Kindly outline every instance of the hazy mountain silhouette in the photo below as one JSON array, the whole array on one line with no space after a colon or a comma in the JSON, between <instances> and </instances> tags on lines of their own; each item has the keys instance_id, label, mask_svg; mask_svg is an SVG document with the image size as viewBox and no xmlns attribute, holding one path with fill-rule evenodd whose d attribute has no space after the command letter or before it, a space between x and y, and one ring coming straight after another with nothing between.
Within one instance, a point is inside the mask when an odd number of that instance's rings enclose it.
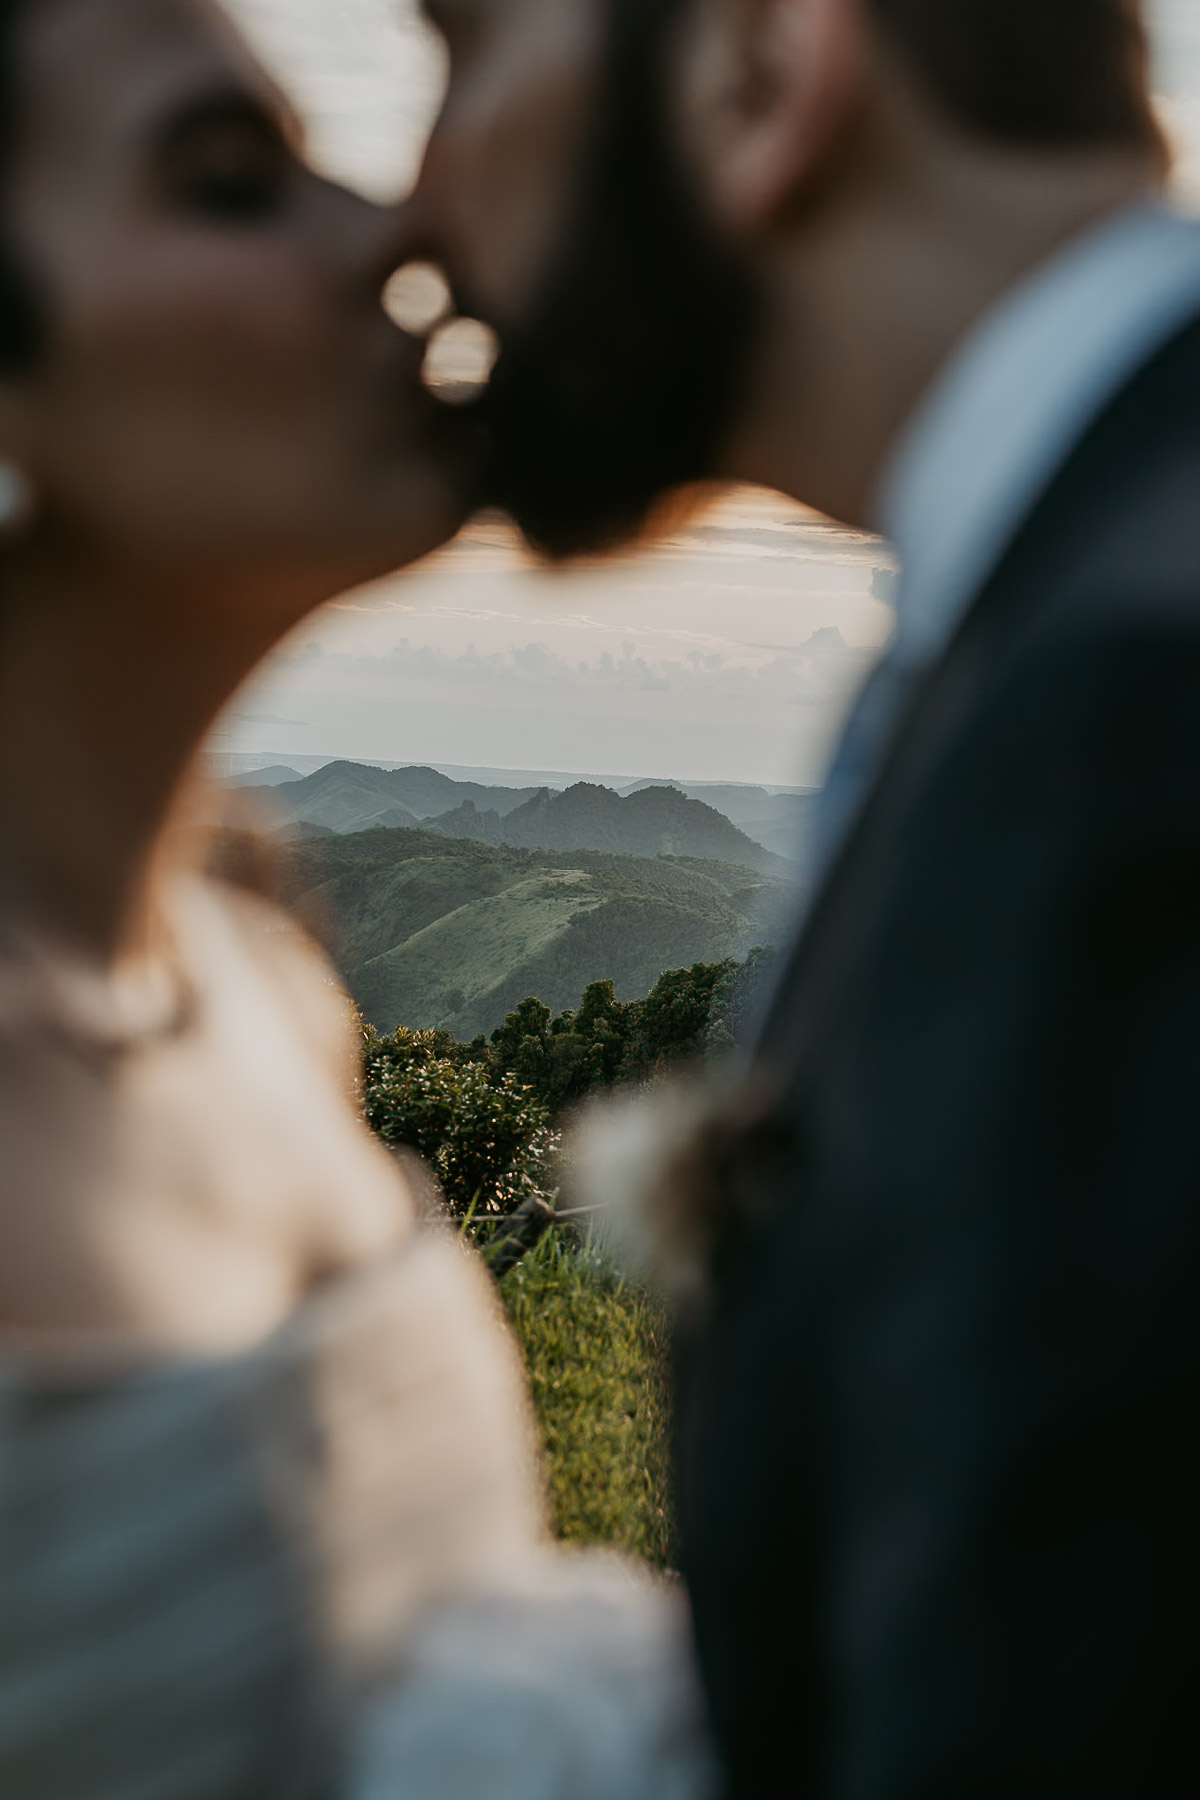
<instances>
[{"instance_id":1,"label":"hazy mountain silhouette","mask_svg":"<svg viewBox=\"0 0 1200 1800\"><path fill-rule=\"evenodd\" d=\"M379 827L430 829L443 836L512 847L609 850L619 854L692 856L737 862L762 870L779 866L772 857L802 864L817 794L804 792L772 794L756 786L643 781L622 789L580 780L562 791L547 787L514 788L453 779L429 767L387 769L337 760L300 779L282 765L231 778L230 784L260 798L265 815L280 825L309 825L343 833Z\"/></svg>"},{"instance_id":2,"label":"hazy mountain silhouette","mask_svg":"<svg viewBox=\"0 0 1200 1800\"><path fill-rule=\"evenodd\" d=\"M289 765L273 764L257 769L228 775L224 779L224 785L230 788L239 789L258 787L276 787L283 784L295 783L300 777L300 772Z\"/></svg>"},{"instance_id":3,"label":"hazy mountain silhouette","mask_svg":"<svg viewBox=\"0 0 1200 1800\"><path fill-rule=\"evenodd\" d=\"M674 786L691 798L700 801L717 810L755 842L777 854L793 860L803 860L819 796L819 791L770 793L765 788L735 784L698 784L645 781L619 790L626 795L657 787Z\"/></svg>"},{"instance_id":4,"label":"hazy mountain silhouette","mask_svg":"<svg viewBox=\"0 0 1200 1800\"><path fill-rule=\"evenodd\" d=\"M430 817L442 814L469 800L505 813L535 796L537 789L511 789L456 782L426 766L389 770L338 760L299 780L242 784L244 793L261 791L265 811L279 824L317 823L342 833L367 829L375 826L414 827Z\"/></svg>"},{"instance_id":5,"label":"hazy mountain silhouette","mask_svg":"<svg viewBox=\"0 0 1200 1800\"><path fill-rule=\"evenodd\" d=\"M628 855L689 857L739 864L754 870L786 872L786 864L735 827L726 816L700 801L691 799L674 787L649 786L623 797L609 788L581 783L558 795L546 789L503 817L495 807L482 811L470 801L426 826L441 835L534 850L596 850Z\"/></svg>"}]
</instances>

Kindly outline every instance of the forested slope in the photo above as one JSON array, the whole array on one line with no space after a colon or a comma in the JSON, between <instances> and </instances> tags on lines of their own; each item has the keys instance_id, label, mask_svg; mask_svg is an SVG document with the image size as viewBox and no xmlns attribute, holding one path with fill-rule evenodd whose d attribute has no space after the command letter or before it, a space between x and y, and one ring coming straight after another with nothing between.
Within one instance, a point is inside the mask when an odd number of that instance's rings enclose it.
<instances>
[{"instance_id":1,"label":"forested slope","mask_svg":"<svg viewBox=\"0 0 1200 1800\"><path fill-rule=\"evenodd\" d=\"M299 840L284 851L288 897L330 938L350 990L368 1018L378 1029L444 1027L464 1039L494 1029L520 1000L533 993L556 1011L573 1005L590 981L611 978L621 999L642 998L664 969L745 956L752 947L777 943L795 893L791 883L729 863L682 858L620 856L591 851L537 852L449 839L419 830L379 830Z\"/></svg>"}]
</instances>

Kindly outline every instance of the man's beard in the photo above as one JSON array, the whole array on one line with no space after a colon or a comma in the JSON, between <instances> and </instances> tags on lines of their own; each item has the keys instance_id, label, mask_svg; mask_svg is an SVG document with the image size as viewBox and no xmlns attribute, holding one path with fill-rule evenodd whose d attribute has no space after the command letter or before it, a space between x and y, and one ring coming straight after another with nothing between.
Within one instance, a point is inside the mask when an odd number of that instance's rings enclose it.
<instances>
[{"instance_id":1,"label":"man's beard","mask_svg":"<svg viewBox=\"0 0 1200 1800\"><path fill-rule=\"evenodd\" d=\"M738 413L757 316L756 290L748 270L705 218L682 158L670 144L663 32L648 22L656 10L644 0L615 0L607 67L590 151L583 164L571 220L542 296L529 319L503 335L501 355L476 413L490 444L483 499L510 512L533 546L554 559L611 549L636 536L664 492L718 475L720 454Z\"/></svg>"}]
</instances>

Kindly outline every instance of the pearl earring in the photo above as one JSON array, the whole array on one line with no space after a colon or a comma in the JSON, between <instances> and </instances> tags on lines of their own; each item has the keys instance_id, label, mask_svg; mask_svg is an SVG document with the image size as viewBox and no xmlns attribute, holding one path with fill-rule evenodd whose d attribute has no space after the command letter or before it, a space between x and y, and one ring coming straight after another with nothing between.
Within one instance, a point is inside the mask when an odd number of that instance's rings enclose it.
<instances>
[{"instance_id":1,"label":"pearl earring","mask_svg":"<svg viewBox=\"0 0 1200 1800\"><path fill-rule=\"evenodd\" d=\"M16 532L31 518L36 506L36 495L32 481L20 466L10 461L0 460L0 535Z\"/></svg>"}]
</instances>

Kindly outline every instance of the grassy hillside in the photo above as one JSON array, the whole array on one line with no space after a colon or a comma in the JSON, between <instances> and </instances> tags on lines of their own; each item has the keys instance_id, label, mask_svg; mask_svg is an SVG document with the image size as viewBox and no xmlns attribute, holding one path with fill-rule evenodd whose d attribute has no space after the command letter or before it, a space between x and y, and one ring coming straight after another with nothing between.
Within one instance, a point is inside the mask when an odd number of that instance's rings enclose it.
<instances>
[{"instance_id":1,"label":"grassy hillside","mask_svg":"<svg viewBox=\"0 0 1200 1800\"><path fill-rule=\"evenodd\" d=\"M660 1566L676 1563L676 1549L669 1467L669 1329L663 1309L635 1284L622 1280L594 1247L564 1245L557 1235L548 1238L502 1282L503 1297L524 1353L542 1433L553 1520L559 1536L571 1542L609 1544Z\"/></svg>"},{"instance_id":2,"label":"grassy hillside","mask_svg":"<svg viewBox=\"0 0 1200 1800\"><path fill-rule=\"evenodd\" d=\"M583 870L540 870L497 893L466 903L357 969L354 983L367 1017L453 1025L470 1035L481 1007L486 1013L493 993L505 971L524 970L537 961L570 929L576 918L604 904Z\"/></svg>"},{"instance_id":3,"label":"grassy hillside","mask_svg":"<svg viewBox=\"0 0 1200 1800\"><path fill-rule=\"evenodd\" d=\"M623 1000L645 996L663 969L744 956L753 946L777 942L793 897L791 884L735 864L687 859L615 856L596 852L531 852L443 838L419 830L379 830L298 841L286 851L285 879L291 898L330 940L352 993L369 1020L385 1033L401 1023L417 1028L445 1027L461 1039L494 1029L520 1000L533 992L556 1011L574 1005L589 982L610 977Z\"/></svg>"}]
</instances>

